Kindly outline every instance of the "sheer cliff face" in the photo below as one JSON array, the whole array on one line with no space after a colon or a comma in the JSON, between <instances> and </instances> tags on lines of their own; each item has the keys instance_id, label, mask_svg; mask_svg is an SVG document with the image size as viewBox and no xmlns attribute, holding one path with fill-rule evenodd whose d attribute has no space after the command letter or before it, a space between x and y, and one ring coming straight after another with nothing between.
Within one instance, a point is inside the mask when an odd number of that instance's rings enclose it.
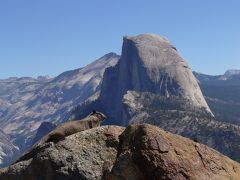
<instances>
[{"instance_id":1,"label":"sheer cliff face","mask_svg":"<svg viewBox=\"0 0 240 180\"><path fill-rule=\"evenodd\" d=\"M210 114L212 114L206 102L198 85L198 83L187 63L178 53L175 47L166 39L158 35L148 34L139 35L131 37L127 36L124 38L121 57L117 66L107 69L104 76L101 95L100 94L100 99L103 105L108 109L110 108L118 114L122 101L123 97L129 90L139 92L149 92L168 98L179 98L184 100L188 106L187 108L200 109Z\"/></svg>"}]
</instances>

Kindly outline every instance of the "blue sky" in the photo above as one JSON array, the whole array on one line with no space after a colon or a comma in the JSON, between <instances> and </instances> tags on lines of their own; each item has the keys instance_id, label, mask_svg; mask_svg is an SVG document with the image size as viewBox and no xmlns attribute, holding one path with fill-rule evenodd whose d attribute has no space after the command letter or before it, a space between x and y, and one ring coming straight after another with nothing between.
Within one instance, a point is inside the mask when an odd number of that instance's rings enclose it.
<instances>
[{"instance_id":1,"label":"blue sky","mask_svg":"<svg viewBox=\"0 0 240 180\"><path fill-rule=\"evenodd\" d=\"M210 74L222 74L227 69L240 68L240 1L236 0L144 0L122 0L120 1L108 0L15 0L8 0L4 1L0 1L0 78L5 78L11 76L31 76L46 75L55 76L64 71L81 67L109 52L121 53L122 36L127 35L135 35L143 33L156 33L167 37L178 49L181 54L188 62L191 66L193 70Z\"/></svg>"}]
</instances>

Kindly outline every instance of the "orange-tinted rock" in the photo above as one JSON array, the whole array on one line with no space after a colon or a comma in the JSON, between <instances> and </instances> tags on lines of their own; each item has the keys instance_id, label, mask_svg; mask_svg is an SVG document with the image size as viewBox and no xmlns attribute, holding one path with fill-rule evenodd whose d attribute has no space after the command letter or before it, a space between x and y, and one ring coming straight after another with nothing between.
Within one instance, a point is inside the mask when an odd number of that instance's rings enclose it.
<instances>
[{"instance_id":1,"label":"orange-tinted rock","mask_svg":"<svg viewBox=\"0 0 240 180\"><path fill-rule=\"evenodd\" d=\"M43 144L40 151L28 160L19 162L7 168L0 170L0 180L18 180L22 179L27 180L53 180L57 179L66 180L78 179L99 180L160 180L164 179L181 180L190 179L194 180L213 179L217 180L228 179L236 180L240 178L240 164L212 149L206 146L177 135L169 133L155 126L145 124L143 125L131 125L125 129L117 126L104 126L91 129L74 134L59 142L54 144L53 142Z\"/></svg>"},{"instance_id":2,"label":"orange-tinted rock","mask_svg":"<svg viewBox=\"0 0 240 180\"><path fill-rule=\"evenodd\" d=\"M132 125L127 128L120 137L120 145L117 160L111 172L107 178L112 179L131 179L209 179L240 179L240 164L212 149L204 145L194 142L189 139L169 133L155 126L144 124L146 125Z\"/></svg>"}]
</instances>

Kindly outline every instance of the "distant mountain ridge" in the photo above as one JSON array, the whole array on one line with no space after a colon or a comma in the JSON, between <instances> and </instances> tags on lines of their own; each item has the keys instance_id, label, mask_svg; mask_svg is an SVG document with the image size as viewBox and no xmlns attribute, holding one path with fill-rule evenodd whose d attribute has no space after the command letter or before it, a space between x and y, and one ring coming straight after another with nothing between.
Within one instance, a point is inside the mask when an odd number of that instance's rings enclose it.
<instances>
[{"instance_id":1,"label":"distant mountain ridge","mask_svg":"<svg viewBox=\"0 0 240 180\"><path fill-rule=\"evenodd\" d=\"M20 154L19 148L12 143L11 142L9 136L5 134L5 133L0 130L0 168L11 164L13 159L19 156Z\"/></svg>"},{"instance_id":2,"label":"distant mountain ridge","mask_svg":"<svg viewBox=\"0 0 240 180\"><path fill-rule=\"evenodd\" d=\"M224 85L240 85L240 70L228 70L222 75L209 75L196 72L193 72L196 77L200 82L200 83L205 84Z\"/></svg>"},{"instance_id":3,"label":"distant mountain ridge","mask_svg":"<svg viewBox=\"0 0 240 180\"><path fill-rule=\"evenodd\" d=\"M232 123L239 125L240 125L240 73L239 75L240 70L228 70L225 74L216 76L203 74L194 72L194 74L198 79L200 83L200 86L207 101L213 112L218 120L225 122Z\"/></svg>"},{"instance_id":4,"label":"distant mountain ridge","mask_svg":"<svg viewBox=\"0 0 240 180\"><path fill-rule=\"evenodd\" d=\"M232 70L227 70L224 75L225 76L231 76L236 75L240 75L240 70L238 69L230 69Z\"/></svg>"},{"instance_id":5,"label":"distant mountain ridge","mask_svg":"<svg viewBox=\"0 0 240 180\"><path fill-rule=\"evenodd\" d=\"M5 80L0 80L0 126L4 133L9 136L9 140L18 148L20 152L24 151L32 145L37 130L42 123L47 121L56 124L61 124L62 122L67 120L67 114L76 106L99 92L103 74L106 68L115 65L120 57L114 53L109 53L85 67L65 72L54 78L40 77L36 79L27 77L21 78L9 78ZM4 149L4 143L0 145ZM1 163L4 164L4 159Z\"/></svg>"}]
</instances>

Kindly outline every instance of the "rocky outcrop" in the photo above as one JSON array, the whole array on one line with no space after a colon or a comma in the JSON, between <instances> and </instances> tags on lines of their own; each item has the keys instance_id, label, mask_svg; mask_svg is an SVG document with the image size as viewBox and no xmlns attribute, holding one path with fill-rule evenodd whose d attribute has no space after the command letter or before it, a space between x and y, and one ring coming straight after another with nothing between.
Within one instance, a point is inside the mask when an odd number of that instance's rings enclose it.
<instances>
[{"instance_id":1,"label":"rocky outcrop","mask_svg":"<svg viewBox=\"0 0 240 180\"><path fill-rule=\"evenodd\" d=\"M115 126L104 126L91 129L74 134L55 144L51 142L42 145L41 150L36 154L27 160L19 162L7 168L0 170L0 180L16 180L20 179L29 180L41 180L46 179L50 180L57 179L67 180L78 179L86 179L90 180L97 179L115 180L120 179L142 180L146 179L217 179L237 179L240 175L240 164L234 161L214 150L206 146L174 134L169 133L155 126L146 124L142 125L132 125L126 128Z\"/></svg>"},{"instance_id":2,"label":"rocky outcrop","mask_svg":"<svg viewBox=\"0 0 240 180\"><path fill-rule=\"evenodd\" d=\"M127 91L146 92L150 92L157 95L168 98L178 98L184 100L184 109L187 110L206 112L212 114L203 96L196 79L187 63L178 53L175 47L166 39L158 35L150 34L142 34L144 35L132 36L125 36L123 40L122 54L118 63L116 66L107 69L104 75L101 92L99 100L109 114L115 119L119 118L124 120L126 113L123 112L123 98Z\"/></svg>"},{"instance_id":3,"label":"rocky outcrop","mask_svg":"<svg viewBox=\"0 0 240 180\"><path fill-rule=\"evenodd\" d=\"M120 137L120 142L118 156L113 168L110 174L108 174L107 179L179 179L177 180L184 179L213 179L217 180L222 179L238 179L240 176L240 164L237 163L226 157L214 150L206 146L177 135L174 135L163 130L155 126L144 124L146 125L132 125L127 128Z\"/></svg>"},{"instance_id":4,"label":"rocky outcrop","mask_svg":"<svg viewBox=\"0 0 240 180\"><path fill-rule=\"evenodd\" d=\"M115 161L117 154L118 142L119 144L118 136L123 132L124 128L113 126L106 126L104 127L100 127L77 133L73 135L66 137L66 139L55 144L52 142L41 145L41 151L37 154L25 161L20 162L2 170L0 170L0 180L16 180L20 179L29 180L42 180L46 179L50 180L61 179L101 179L105 173L110 171Z\"/></svg>"},{"instance_id":5,"label":"rocky outcrop","mask_svg":"<svg viewBox=\"0 0 240 180\"><path fill-rule=\"evenodd\" d=\"M206 102L199 87L198 83L190 68L186 62L178 53L175 47L166 39L158 35L150 34L142 34L144 35L132 36L134 37L126 36L123 39L122 54L116 66L107 68L104 74L101 89L100 97L93 103L89 105L91 110L94 107L99 108L110 117L108 123L111 124L128 125L131 118L132 118L131 114L126 107L124 103L124 98L128 93L130 91L138 93L148 92L165 98L173 104L177 101L181 100L181 106L174 106L174 110L181 110L190 111L203 114L213 115ZM172 110L172 106L168 107L163 105L162 109L167 107Z\"/></svg>"}]
</instances>

